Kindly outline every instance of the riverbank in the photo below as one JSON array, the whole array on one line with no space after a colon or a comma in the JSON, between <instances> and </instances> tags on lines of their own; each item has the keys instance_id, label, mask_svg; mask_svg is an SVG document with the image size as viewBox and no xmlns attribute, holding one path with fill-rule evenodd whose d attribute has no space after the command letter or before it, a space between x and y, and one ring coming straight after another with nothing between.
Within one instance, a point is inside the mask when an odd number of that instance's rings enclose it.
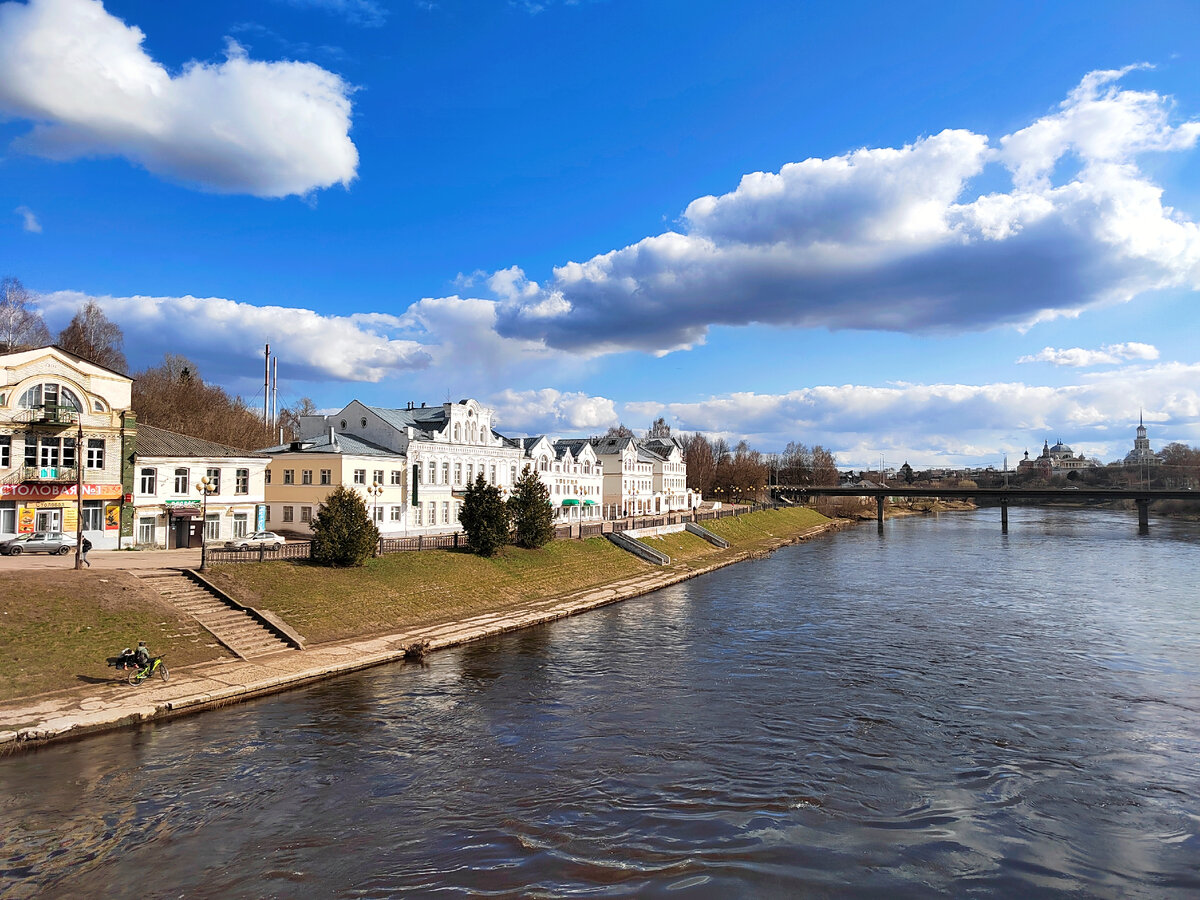
<instances>
[{"instance_id":1,"label":"riverbank","mask_svg":"<svg viewBox=\"0 0 1200 900\"><path fill-rule=\"evenodd\" d=\"M163 642L154 648L172 660L172 680L130 687L102 669L102 660L119 648L106 637L114 622L95 630L105 643L93 642L91 625L42 615L37 621L42 648L18 644L25 657L59 669L84 685L36 695L0 699L0 750L24 749L100 731L197 712L360 669L403 660L408 646L425 643L430 651L553 620L647 593L844 525L804 508L760 512L712 522L712 530L731 542L729 550L718 550L692 534L681 533L650 540L673 558L671 567L654 567L629 556L602 539L557 542L541 552L509 549L493 560L440 551L396 555L375 560L362 569L338 570L286 563L233 565L214 570L213 578L238 599L276 613L312 642L305 651L289 651L247 661L214 652L209 658L181 665L179 653L198 652L192 639L167 638L180 624L159 621ZM53 643L55 632L73 638L72 653L89 653L75 664L76 675ZM70 573L74 598L87 597L90 572ZM19 595L8 589L6 607L14 606ZM156 600L152 608L162 617L168 610ZM562 590L568 575L581 580ZM136 585L121 584L125 595ZM106 572L109 584L121 580ZM8 658L13 646L0 648ZM43 583L43 595L54 593Z\"/></svg>"}]
</instances>

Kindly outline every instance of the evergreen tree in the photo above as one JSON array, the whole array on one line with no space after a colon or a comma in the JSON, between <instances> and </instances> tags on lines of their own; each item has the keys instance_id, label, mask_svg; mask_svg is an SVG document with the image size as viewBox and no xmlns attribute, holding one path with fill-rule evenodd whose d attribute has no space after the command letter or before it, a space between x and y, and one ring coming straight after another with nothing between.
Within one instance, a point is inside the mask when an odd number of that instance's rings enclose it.
<instances>
[{"instance_id":1,"label":"evergreen tree","mask_svg":"<svg viewBox=\"0 0 1200 900\"><path fill-rule=\"evenodd\" d=\"M481 472L473 484L467 487L461 512L460 521L466 535L468 547L476 554L487 557L491 556L509 540L509 512L497 486L489 485Z\"/></svg>"},{"instance_id":2,"label":"evergreen tree","mask_svg":"<svg viewBox=\"0 0 1200 900\"><path fill-rule=\"evenodd\" d=\"M513 492L508 501L508 507L515 530L515 543L519 546L530 549L541 548L553 538L553 512L548 488L531 468L527 466L515 484Z\"/></svg>"},{"instance_id":3,"label":"evergreen tree","mask_svg":"<svg viewBox=\"0 0 1200 900\"><path fill-rule=\"evenodd\" d=\"M313 524L312 558L326 565L344 567L361 565L374 551L379 539L378 529L371 519L364 500L358 493L339 484L327 497L325 501L319 508Z\"/></svg>"}]
</instances>

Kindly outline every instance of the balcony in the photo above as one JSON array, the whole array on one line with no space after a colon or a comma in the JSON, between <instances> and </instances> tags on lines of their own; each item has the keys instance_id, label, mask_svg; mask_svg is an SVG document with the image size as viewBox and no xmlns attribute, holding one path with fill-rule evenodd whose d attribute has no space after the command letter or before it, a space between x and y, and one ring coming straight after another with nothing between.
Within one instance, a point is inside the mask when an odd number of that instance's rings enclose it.
<instances>
[{"instance_id":1,"label":"balcony","mask_svg":"<svg viewBox=\"0 0 1200 900\"><path fill-rule=\"evenodd\" d=\"M79 423L79 411L71 407L52 404L26 409L14 416L14 421L37 426L57 428L68 427Z\"/></svg>"},{"instance_id":2,"label":"balcony","mask_svg":"<svg viewBox=\"0 0 1200 900\"><path fill-rule=\"evenodd\" d=\"M18 481L22 483L57 484L75 484L78 477L78 469L74 467L37 467L25 466L20 469Z\"/></svg>"}]
</instances>

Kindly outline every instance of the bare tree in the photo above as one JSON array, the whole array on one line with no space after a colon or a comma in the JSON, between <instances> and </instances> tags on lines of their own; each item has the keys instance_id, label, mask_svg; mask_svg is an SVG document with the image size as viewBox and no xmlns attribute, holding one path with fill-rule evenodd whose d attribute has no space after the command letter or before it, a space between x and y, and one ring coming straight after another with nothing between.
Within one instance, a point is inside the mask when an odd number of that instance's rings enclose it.
<instances>
[{"instance_id":1,"label":"bare tree","mask_svg":"<svg viewBox=\"0 0 1200 900\"><path fill-rule=\"evenodd\" d=\"M655 438L670 438L671 434L671 429L665 418L661 416L654 420L646 434L646 439Z\"/></svg>"},{"instance_id":2,"label":"bare tree","mask_svg":"<svg viewBox=\"0 0 1200 900\"><path fill-rule=\"evenodd\" d=\"M632 430L622 423L618 423L617 425L611 426L603 436L597 436L601 439L606 439L628 437L632 438L637 436Z\"/></svg>"},{"instance_id":3,"label":"bare tree","mask_svg":"<svg viewBox=\"0 0 1200 900\"><path fill-rule=\"evenodd\" d=\"M79 309L71 321L58 335L57 342L60 347L93 362L122 373L127 372L127 362L122 350L123 334L119 326L107 318L101 307L93 300L89 299L85 305Z\"/></svg>"},{"instance_id":4,"label":"bare tree","mask_svg":"<svg viewBox=\"0 0 1200 900\"><path fill-rule=\"evenodd\" d=\"M284 440L295 440L300 434L299 427L300 417L314 414L318 411L315 402L309 397L302 397L297 403L289 407L283 407L279 413L279 426L284 435Z\"/></svg>"},{"instance_id":5,"label":"bare tree","mask_svg":"<svg viewBox=\"0 0 1200 900\"><path fill-rule=\"evenodd\" d=\"M50 333L41 315L33 306L34 300L31 294L16 277L5 277L0 283L0 346L6 352L47 345L51 342Z\"/></svg>"},{"instance_id":6,"label":"bare tree","mask_svg":"<svg viewBox=\"0 0 1200 900\"><path fill-rule=\"evenodd\" d=\"M716 465L711 446L707 438L701 432L682 436L683 450L687 466L686 473L687 487L705 496L710 493L714 485Z\"/></svg>"}]
</instances>

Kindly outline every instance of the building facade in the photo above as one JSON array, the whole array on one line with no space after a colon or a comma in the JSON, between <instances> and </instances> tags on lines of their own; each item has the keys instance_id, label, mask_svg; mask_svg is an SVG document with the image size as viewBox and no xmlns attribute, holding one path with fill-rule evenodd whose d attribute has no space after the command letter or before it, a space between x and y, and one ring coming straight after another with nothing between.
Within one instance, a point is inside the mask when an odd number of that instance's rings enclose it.
<instances>
[{"instance_id":1,"label":"building facade","mask_svg":"<svg viewBox=\"0 0 1200 900\"><path fill-rule=\"evenodd\" d=\"M1128 467L1145 467L1161 465L1162 461L1151 449L1150 444L1141 414L1140 415L1133 449L1124 458L1123 464Z\"/></svg>"},{"instance_id":2,"label":"building facade","mask_svg":"<svg viewBox=\"0 0 1200 900\"><path fill-rule=\"evenodd\" d=\"M590 442L584 439L570 440L552 440L545 435L515 440L517 444L526 456L521 472L527 466L537 474L548 490L556 524L598 521L603 517L603 469Z\"/></svg>"},{"instance_id":3,"label":"building facade","mask_svg":"<svg viewBox=\"0 0 1200 900\"><path fill-rule=\"evenodd\" d=\"M39 531L83 532L97 549L117 548L132 535L132 472L130 452L137 425L130 407L132 379L54 346L0 354L0 536Z\"/></svg>"},{"instance_id":4,"label":"building facade","mask_svg":"<svg viewBox=\"0 0 1200 900\"><path fill-rule=\"evenodd\" d=\"M243 450L141 424L133 443L133 501L134 547L170 549L201 546L201 540L209 543L241 537L265 526L265 473L269 459L266 454ZM197 486L205 477L216 491L201 491Z\"/></svg>"}]
</instances>

